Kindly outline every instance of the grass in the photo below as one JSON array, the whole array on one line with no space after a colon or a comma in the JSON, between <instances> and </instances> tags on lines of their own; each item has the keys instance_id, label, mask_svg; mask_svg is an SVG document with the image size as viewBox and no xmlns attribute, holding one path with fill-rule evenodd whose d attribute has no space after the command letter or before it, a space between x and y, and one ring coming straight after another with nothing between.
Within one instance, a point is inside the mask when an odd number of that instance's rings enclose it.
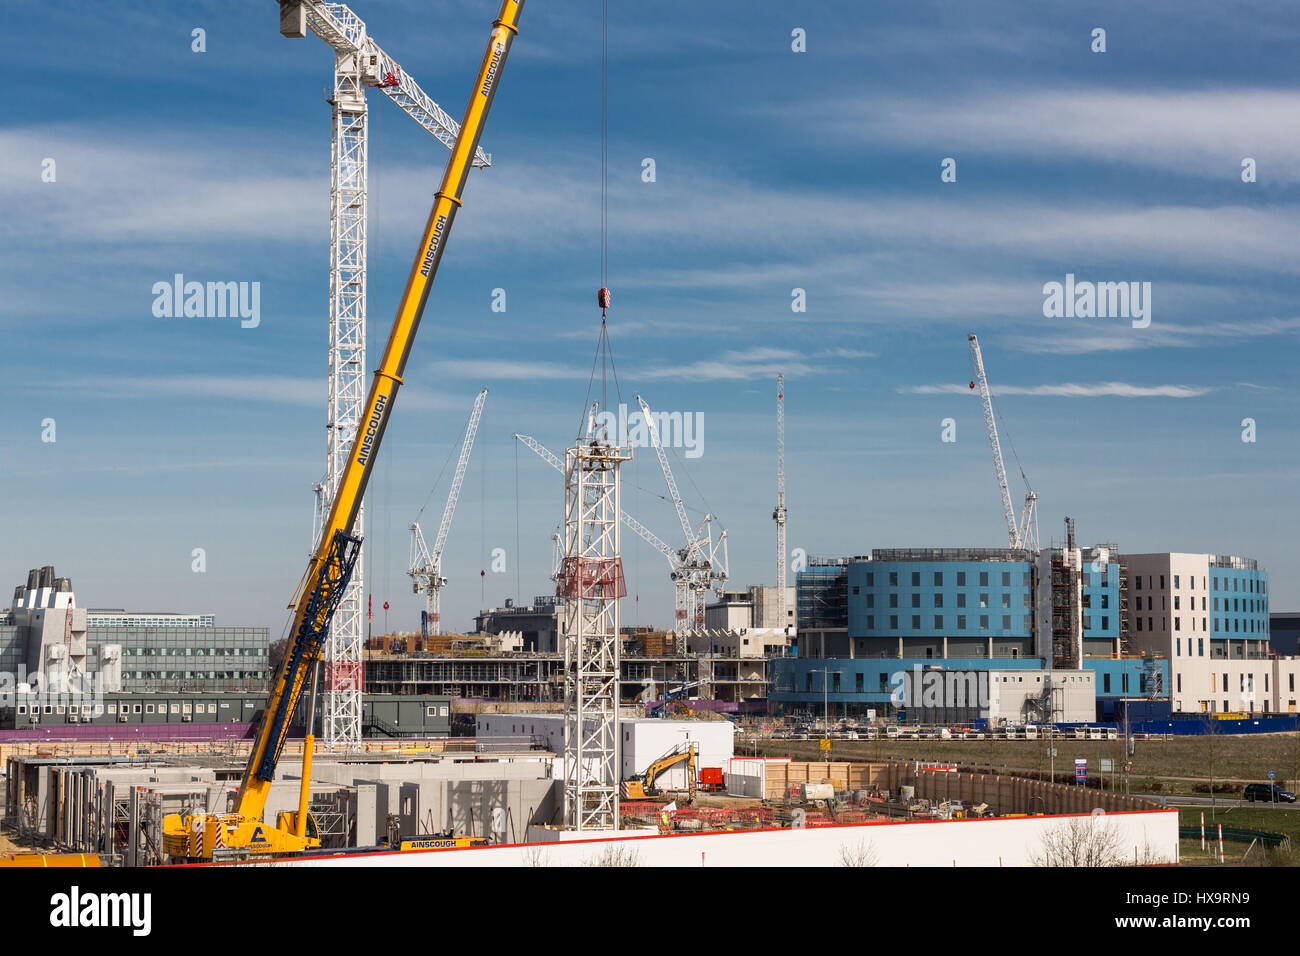
<instances>
[{"instance_id":1,"label":"grass","mask_svg":"<svg viewBox=\"0 0 1300 956\"><path fill-rule=\"evenodd\" d=\"M1153 792L1172 795L1196 793L1195 786L1208 784L1212 762L1215 782L1267 782L1270 769L1276 773L1276 781L1284 786L1300 778L1300 733L1232 736L1216 735L1136 741L1129 781L1131 792ZM1055 770L1059 780L1072 779L1074 759L1087 758L1089 778L1099 777L1099 759L1110 758L1118 768L1123 764L1123 741L1058 740L1050 741L958 741L920 740L832 741L831 760L870 760L901 759L951 761L969 767L999 772L1048 774L1050 763L1047 746L1056 747ZM759 743L760 754L815 760L824 758L817 741L771 740ZM753 751L748 740L737 744L738 757ZM1111 789L1111 774L1105 774L1107 789ZM1235 800L1235 794L1220 795L1224 800Z\"/></svg>"}]
</instances>

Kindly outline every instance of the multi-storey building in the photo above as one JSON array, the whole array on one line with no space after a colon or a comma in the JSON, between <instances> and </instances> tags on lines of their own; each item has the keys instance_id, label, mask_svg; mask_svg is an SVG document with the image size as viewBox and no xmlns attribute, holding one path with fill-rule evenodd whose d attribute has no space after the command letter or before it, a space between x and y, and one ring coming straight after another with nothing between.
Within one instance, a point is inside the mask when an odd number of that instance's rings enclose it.
<instances>
[{"instance_id":1,"label":"multi-storey building","mask_svg":"<svg viewBox=\"0 0 1300 956\"><path fill-rule=\"evenodd\" d=\"M1169 694L1175 712L1295 712L1300 694L1296 689L1300 659L1275 656L1269 647L1268 576L1254 560L1235 556L1194 553L1156 553L1125 556L1132 582L1128 632L1133 648L1168 657L1171 668Z\"/></svg>"},{"instance_id":2,"label":"multi-storey building","mask_svg":"<svg viewBox=\"0 0 1300 956\"><path fill-rule=\"evenodd\" d=\"M161 612L129 612L118 609L87 609L78 607L69 578L56 578L52 567L32 570L26 585L17 587L10 609L0 620L0 671L16 675L15 682L57 691L70 679L78 676L108 692L263 692L267 689L269 632L265 627L216 627L213 615Z\"/></svg>"}]
</instances>

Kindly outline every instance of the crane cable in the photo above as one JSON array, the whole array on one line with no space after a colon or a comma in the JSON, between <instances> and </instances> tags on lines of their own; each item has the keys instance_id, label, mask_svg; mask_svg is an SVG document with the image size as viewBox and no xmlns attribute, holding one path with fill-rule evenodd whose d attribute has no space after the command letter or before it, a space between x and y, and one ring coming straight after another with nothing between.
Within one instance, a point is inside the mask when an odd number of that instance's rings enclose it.
<instances>
[{"instance_id":1,"label":"crane cable","mask_svg":"<svg viewBox=\"0 0 1300 956\"><path fill-rule=\"evenodd\" d=\"M607 410L607 373L613 375L617 396L621 404L622 399L606 323L606 311L612 301L608 283L608 0L602 0L601 81L601 120L600 127L601 147L600 250L600 285L596 302L601 309L601 328L578 432L579 436L583 436L586 417L589 413L596 369L599 363L601 378L600 409Z\"/></svg>"}]
</instances>

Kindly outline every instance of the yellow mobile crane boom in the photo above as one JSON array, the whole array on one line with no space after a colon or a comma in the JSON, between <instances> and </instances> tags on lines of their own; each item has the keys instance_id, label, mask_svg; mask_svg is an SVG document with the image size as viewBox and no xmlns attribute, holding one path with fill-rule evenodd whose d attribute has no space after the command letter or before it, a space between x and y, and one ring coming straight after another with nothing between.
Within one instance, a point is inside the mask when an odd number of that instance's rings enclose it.
<instances>
[{"instance_id":1,"label":"yellow mobile crane boom","mask_svg":"<svg viewBox=\"0 0 1300 956\"><path fill-rule=\"evenodd\" d=\"M315 552L295 594L291 643L275 679L240 786L234 814L169 815L164 821L164 850L173 857L210 858L215 846L266 853L291 852L320 845L307 810L313 738L309 733L305 740L302 779L298 811L281 814L274 830L260 822L292 716L309 680L313 710L317 668L333 612L350 576L360 542L351 533L402 379L404 370L461 198L462 192L504 67L525 0L503 0L468 104L407 281L379 367L373 374L363 417Z\"/></svg>"}]
</instances>

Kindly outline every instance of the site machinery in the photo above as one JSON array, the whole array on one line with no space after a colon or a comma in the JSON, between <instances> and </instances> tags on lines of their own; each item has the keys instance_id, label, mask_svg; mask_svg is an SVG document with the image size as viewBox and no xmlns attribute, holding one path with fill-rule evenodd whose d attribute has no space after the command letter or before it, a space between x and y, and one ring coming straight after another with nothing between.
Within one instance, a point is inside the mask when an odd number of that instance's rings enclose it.
<instances>
[{"instance_id":1,"label":"site machinery","mask_svg":"<svg viewBox=\"0 0 1300 956\"><path fill-rule=\"evenodd\" d=\"M311 733L320 659L333 614L352 574L360 542L351 532L387 425L433 281L437 273L477 146L516 31L524 0L503 0L414 262L378 369L374 372L363 415L317 547L291 604L295 612L288 646L257 731L232 813L170 814L164 820L164 851L173 857L208 860L218 848L263 854L292 853L320 845L308 808L313 738ZM310 688L298 809L280 813L274 827L262 822L276 767L304 690Z\"/></svg>"}]
</instances>

